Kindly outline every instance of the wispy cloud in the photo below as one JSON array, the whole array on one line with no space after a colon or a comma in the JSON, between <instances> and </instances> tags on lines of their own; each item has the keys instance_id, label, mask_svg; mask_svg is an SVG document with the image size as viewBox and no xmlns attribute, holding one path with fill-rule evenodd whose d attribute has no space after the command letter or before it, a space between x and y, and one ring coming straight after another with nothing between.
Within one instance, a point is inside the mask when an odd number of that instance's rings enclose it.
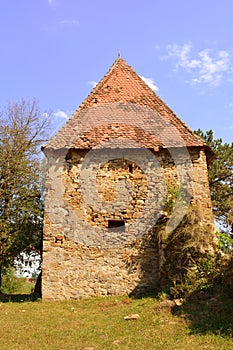
<instances>
[{"instance_id":1,"label":"wispy cloud","mask_svg":"<svg viewBox=\"0 0 233 350\"><path fill-rule=\"evenodd\" d=\"M143 81L154 91L157 92L159 89L156 84L152 78L144 77L145 76L140 76Z\"/></svg>"},{"instance_id":2,"label":"wispy cloud","mask_svg":"<svg viewBox=\"0 0 233 350\"><path fill-rule=\"evenodd\" d=\"M158 91L159 89L152 78L147 78L143 76L140 76L143 81L154 91ZM92 81L88 81L88 84L91 85L92 89L93 88L96 86L98 82L97 82L93 80Z\"/></svg>"},{"instance_id":3,"label":"wispy cloud","mask_svg":"<svg viewBox=\"0 0 233 350\"><path fill-rule=\"evenodd\" d=\"M68 120L68 116L67 113L61 110L56 111L58 112L53 113L53 114L55 117L63 119Z\"/></svg>"},{"instance_id":4,"label":"wispy cloud","mask_svg":"<svg viewBox=\"0 0 233 350\"><path fill-rule=\"evenodd\" d=\"M167 46L167 55L162 58L165 59L174 59L174 71L178 72L177 71L181 68L188 72L191 77L191 83L193 84L204 83L209 85L216 86L220 85L224 79L229 79L233 72L233 63L230 51L222 50L215 52L209 49L205 49L195 53L193 47L191 43L187 43L183 45L178 45L175 43Z\"/></svg>"},{"instance_id":5,"label":"wispy cloud","mask_svg":"<svg viewBox=\"0 0 233 350\"><path fill-rule=\"evenodd\" d=\"M58 5L58 0L48 0L48 2L49 6L53 7Z\"/></svg>"},{"instance_id":6,"label":"wispy cloud","mask_svg":"<svg viewBox=\"0 0 233 350\"><path fill-rule=\"evenodd\" d=\"M233 113L233 102L232 102L231 103L230 102L228 106L229 108L231 113Z\"/></svg>"},{"instance_id":7,"label":"wispy cloud","mask_svg":"<svg viewBox=\"0 0 233 350\"><path fill-rule=\"evenodd\" d=\"M62 19L64 20L60 20L59 24L62 26L67 26L71 27L73 26L77 26L79 25L79 21L74 19Z\"/></svg>"},{"instance_id":8,"label":"wispy cloud","mask_svg":"<svg viewBox=\"0 0 233 350\"><path fill-rule=\"evenodd\" d=\"M44 29L46 32L55 32L61 30L65 31L66 30L71 30L76 27L79 26L79 21L75 19L59 19L61 20L56 20L52 23L49 23L49 25L45 26Z\"/></svg>"},{"instance_id":9,"label":"wispy cloud","mask_svg":"<svg viewBox=\"0 0 233 350\"><path fill-rule=\"evenodd\" d=\"M88 84L91 85L92 89L93 88L97 85L98 82L97 82L93 80L91 81L89 81Z\"/></svg>"}]
</instances>

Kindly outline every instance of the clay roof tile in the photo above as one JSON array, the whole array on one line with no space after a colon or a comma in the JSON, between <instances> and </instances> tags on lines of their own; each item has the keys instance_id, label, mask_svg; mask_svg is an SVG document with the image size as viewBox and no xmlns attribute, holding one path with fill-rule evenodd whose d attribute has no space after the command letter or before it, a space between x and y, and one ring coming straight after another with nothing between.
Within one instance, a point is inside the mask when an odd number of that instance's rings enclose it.
<instances>
[{"instance_id":1,"label":"clay roof tile","mask_svg":"<svg viewBox=\"0 0 233 350\"><path fill-rule=\"evenodd\" d=\"M99 142L104 140L103 131L104 130L106 139L108 132L111 137L119 138L120 136L116 128L118 125L121 129L121 137L128 139L133 136L134 141L143 144L144 147L180 147L182 142L186 147L206 147L207 155L209 158L213 156L213 152L207 147L203 140L196 135L191 130L142 79L122 58L118 58L113 64L105 75L95 87L63 127L42 147L55 149L64 148L88 148L95 147Z\"/></svg>"}]
</instances>

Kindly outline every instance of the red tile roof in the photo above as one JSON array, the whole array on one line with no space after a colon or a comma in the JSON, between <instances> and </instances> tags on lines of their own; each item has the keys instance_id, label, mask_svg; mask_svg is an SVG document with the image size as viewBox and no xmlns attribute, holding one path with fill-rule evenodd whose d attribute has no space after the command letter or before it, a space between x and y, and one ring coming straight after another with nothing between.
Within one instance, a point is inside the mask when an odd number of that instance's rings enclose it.
<instances>
[{"instance_id":1,"label":"red tile roof","mask_svg":"<svg viewBox=\"0 0 233 350\"><path fill-rule=\"evenodd\" d=\"M122 58L118 58L107 73L92 91L63 127L59 130L57 134L51 138L43 148L50 148L54 149L67 148L90 148L95 147L102 142L113 138L118 140L117 147L120 147L120 141L124 140L123 144L132 140L135 144L138 143L148 148L154 148L163 147L163 148L184 146L189 147L205 146L209 157L213 156L213 153L198 136L196 136L188 126L176 116L172 110L164 103Z\"/></svg>"}]
</instances>

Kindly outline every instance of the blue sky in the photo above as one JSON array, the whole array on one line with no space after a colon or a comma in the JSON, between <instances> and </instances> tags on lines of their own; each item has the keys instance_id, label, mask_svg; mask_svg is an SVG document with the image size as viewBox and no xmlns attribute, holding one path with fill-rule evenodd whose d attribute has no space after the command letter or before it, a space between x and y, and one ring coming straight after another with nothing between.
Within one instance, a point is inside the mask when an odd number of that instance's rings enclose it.
<instances>
[{"instance_id":1,"label":"blue sky","mask_svg":"<svg viewBox=\"0 0 233 350\"><path fill-rule=\"evenodd\" d=\"M200 128L204 131L213 128L216 137L220 137L227 142L233 142L233 24L232 20L233 8L233 0L143 0L120 0L116 1L106 0L0 0L0 76L1 82L0 105L1 109L9 101L18 101L22 98L38 98L41 109L53 111L53 128L60 126L80 104L92 89L93 84L101 79L117 57L119 49L123 58L143 77L151 84L158 94L181 119L193 129Z\"/></svg>"}]
</instances>

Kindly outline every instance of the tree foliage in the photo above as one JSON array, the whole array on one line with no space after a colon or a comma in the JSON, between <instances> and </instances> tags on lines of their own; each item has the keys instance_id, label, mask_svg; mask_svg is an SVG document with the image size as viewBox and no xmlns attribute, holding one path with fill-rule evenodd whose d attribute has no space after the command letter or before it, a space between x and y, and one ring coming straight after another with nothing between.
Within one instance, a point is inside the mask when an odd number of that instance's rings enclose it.
<instances>
[{"instance_id":1,"label":"tree foliage","mask_svg":"<svg viewBox=\"0 0 233 350\"><path fill-rule=\"evenodd\" d=\"M212 130L206 131L205 133L199 129L195 133L204 139L207 144L212 148L216 155L216 158L208 168L209 182L214 213L216 221L220 223L229 233L233 233L233 144L223 143L222 138L214 139L214 134Z\"/></svg>"},{"instance_id":2,"label":"tree foliage","mask_svg":"<svg viewBox=\"0 0 233 350\"><path fill-rule=\"evenodd\" d=\"M30 101L23 100L18 103L11 103L0 113L0 267L6 266L10 265L15 257L22 251L40 250L43 215L42 184L41 161L38 156L39 152L39 145L43 140L45 131L48 125L48 118L41 113L36 100Z\"/></svg>"}]
</instances>

